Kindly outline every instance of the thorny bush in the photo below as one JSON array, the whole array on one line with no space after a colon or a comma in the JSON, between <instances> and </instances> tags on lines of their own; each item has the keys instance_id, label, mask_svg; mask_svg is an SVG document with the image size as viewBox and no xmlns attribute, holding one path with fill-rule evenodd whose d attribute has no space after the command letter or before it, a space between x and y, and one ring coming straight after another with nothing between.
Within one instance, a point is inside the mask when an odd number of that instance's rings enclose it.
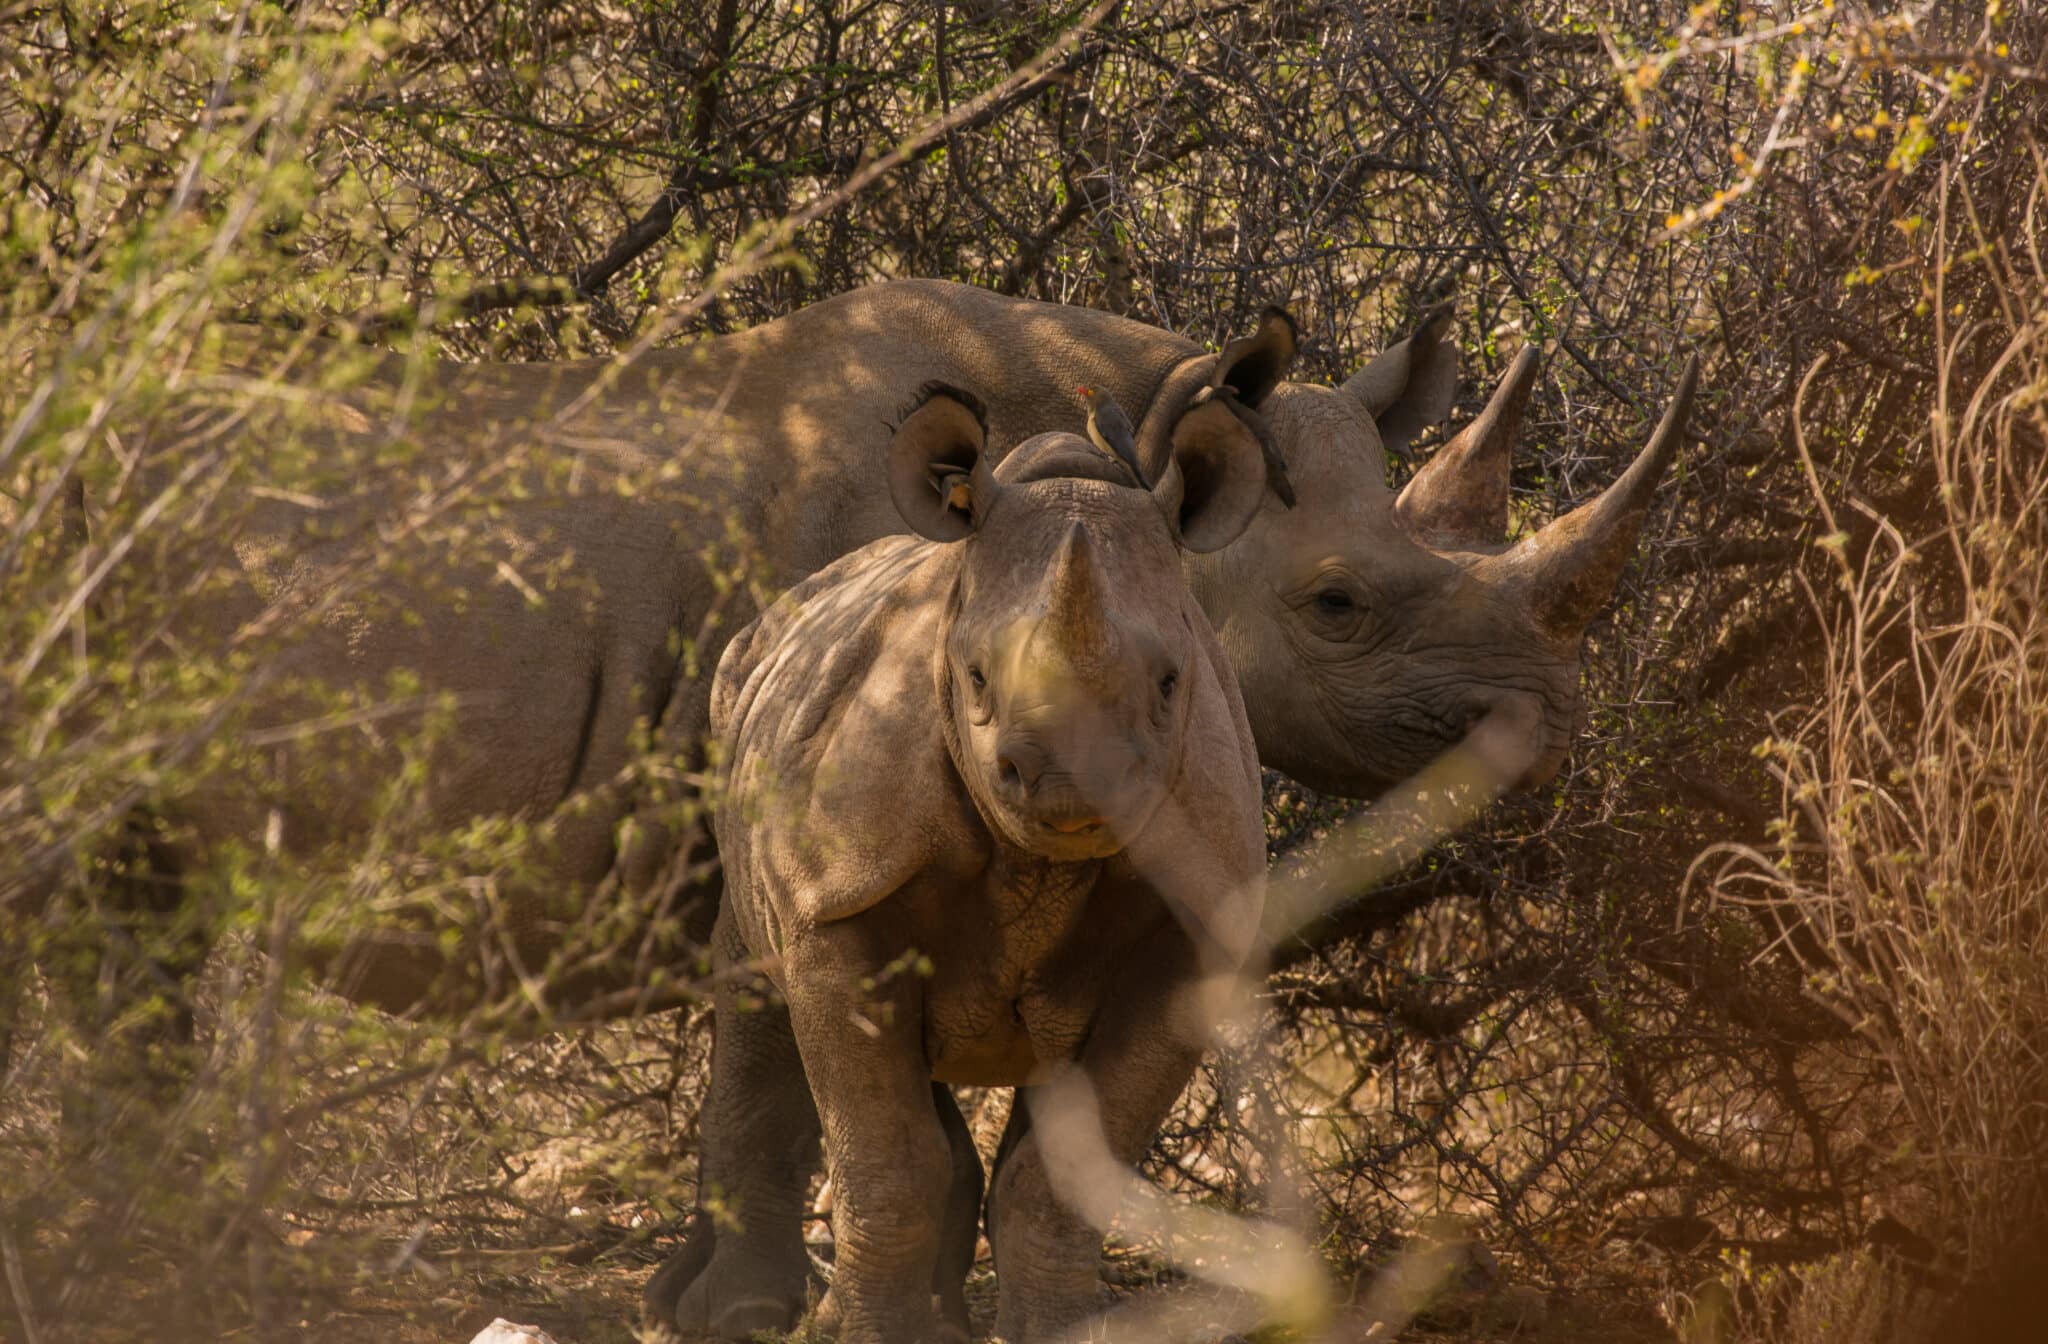
<instances>
[{"instance_id":1,"label":"thorny bush","mask_svg":"<svg viewBox=\"0 0 2048 1344\"><path fill-rule=\"evenodd\" d=\"M1617 604L1588 641L1589 720L1567 774L1282 947L1271 988L1275 1036L1214 1063L1154 1152L1155 1175L1235 1201L1253 1198L1272 1159L1242 1117L1278 1117L1294 1136L1336 1264L1372 1260L1433 1211L1472 1216L1534 1276L1565 1284L1627 1252L1646 1286L1681 1289L1735 1261L1754 1330L1808 1331L1867 1277L1992 1302L2040 1228L2039 922L2027 897L2041 888L2041 234L2042 15L2017 5L1254 4L1173 0L1110 6L712 0L702 5L398 4L0 4L5 366L0 382L0 1241L10 1318L30 1337L112 1306L96 1286L124 1271L155 1286L119 1309L195 1329L274 1324L315 1283L434 1271L483 1252L629 1256L688 1204L701 1036L689 1014L534 1041L514 1034L516 983L456 1023L396 1023L329 997L307 958L404 886L462 908L468 874L516 871L529 834L516 824L423 841L398 778L356 854L223 853L180 915L218 948L200 976L115 995L163 931L110 896L156 838L136 818L211 773L263 758L238 713L264 676L263 647L195 647L180 620L219 580L191 560L231 525L257 473L223 443L265 441L264 489L414 481L397 403L388 454L337 464L311 451L294 388L351 386L376 350L413 360L559 357L738 329L882 276L933 275L1123 312L1216 343L1280 300L1303 320L1305 376L1340 376L1432 302L1457 302L1468 410L1524 342L1548 353L1513 482L1523 527L1611 480L1683 352L1705 360L1693 442ZM448 536L494 499L492 479L424 482L362 536ZM1274 780L1271 834L1283 865L1311 854L1343 807ZM309 712L308 725L404 720L430 743L439 708L396 686ZM156 1024L197 1020L190 1058L152 1058ZM252 334L271 357L262 374L228 373ZM53 863L71 875L48 902L22 896ZM859 175L908 140L900 168Z\"/></svg>"}]
</instances>

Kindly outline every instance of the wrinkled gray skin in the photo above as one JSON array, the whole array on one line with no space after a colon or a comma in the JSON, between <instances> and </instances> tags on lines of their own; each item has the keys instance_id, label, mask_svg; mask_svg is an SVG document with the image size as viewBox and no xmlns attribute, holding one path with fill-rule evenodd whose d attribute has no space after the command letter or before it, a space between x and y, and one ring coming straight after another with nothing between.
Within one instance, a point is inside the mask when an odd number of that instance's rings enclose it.
<instances>
[{"instance_id":1,"label":"wrinkled gray skin","mask_svg":"<svg viewBox=\"0 0 2048 1344\"><path fill-rule=\"evenodd\" d=\"M1578 714L1579 641L1630 556L1648 498L1677 447L1693 384L1690 369L1653 441L1607 493L1510 547L1502 541L1507 527L1509 449L1535 379L1538 357L1525 347L1483 413L1434 455L1396 497L1379 482L1379 449L1403 449L1417 427L1441 417L1455 376L1449 351L1434 343L1440 316L1338 390L1284 383L1260 402L1301 503L1285 513L1272 501L1247 535L1224 553L1193 560L1190 576L1230 655L1250 711L1263 763L1329 793L1371 797L1412 774L1490 715L1505 721L1523 744L1522 788L1547 781L1562 764Z\"/></svg>"},{"instance_id":2,"label":"wrinkled gray skin","mask_svg":"<svg viewBox=\"0 0 2048 1344\"><path fill-rule=\"evenodd\" d=\"M1228 413L1210 418L1212 489L1186 489L1178 466L1150 493L1073 434L1040 435L974 478L971 525L920 484L905 492L909 521L936 542L897 537L870 544L805 582L729 646L718 670L712 720L729 762L731 793L715 822L726 887L716 938L721 969L759 958L781 1003L747 1012L728 982L719 999L702 1175L740 1215L673 1314L683 1328L742 1340L754 1329L787 1327L804 1300L803 1180L821 1133L834 1185L835 1276L819 1315L845 1344L894 1344L937 1336L931 1293L943 1252L972 1247L980 1166L945 1083L1027 1087L1077 1066L1094 1086L1112 1150L1135 1162L1193 1070L1208 1034L1195 1006L1201 977L1238 966L1250 950L1262 903L1264 857L1257 754L1224 657L1182 577L1177 538L1221 544L1250 518L1265 480L1258 442ZM1094 1308L1101 1236L1058 1204L1022 1106L993 1176L990 1234L999 1261L999 1335L1016 1344L1046 1339ZM975 418L942 393L903 425L898 461L959 463L981 450ZM942 1314L952 1334L967 1327L956 1278ZM799 1067L809 1096L788 1086Z\"/></svg>"}]
</instances>

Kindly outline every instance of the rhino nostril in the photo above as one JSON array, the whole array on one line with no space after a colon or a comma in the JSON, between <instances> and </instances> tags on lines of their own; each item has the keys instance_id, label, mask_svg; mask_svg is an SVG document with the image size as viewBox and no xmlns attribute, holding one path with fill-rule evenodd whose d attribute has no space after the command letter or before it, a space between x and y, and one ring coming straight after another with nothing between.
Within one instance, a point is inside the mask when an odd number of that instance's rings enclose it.
<instances>
[{"instance_id":1,"label":"rhino nostril","mask_svg":"<svg viewBox=\"0 0 2048 1344\"><path fill-rule=\"evenodd\" d=\"M1043 747L1025 735L1000 737L994 744L995 769L998 786L1016 798L1029 798L1038 789L1048 763Z\"/></svg>"}]
</instances>

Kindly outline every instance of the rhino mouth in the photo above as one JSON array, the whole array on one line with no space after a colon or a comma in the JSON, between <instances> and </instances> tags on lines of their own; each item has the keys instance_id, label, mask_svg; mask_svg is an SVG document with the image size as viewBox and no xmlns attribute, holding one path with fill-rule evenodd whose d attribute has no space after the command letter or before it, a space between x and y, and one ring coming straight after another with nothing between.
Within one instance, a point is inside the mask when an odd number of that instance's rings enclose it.
<instances>
[{"instance_id":1,"label":"rhino mouth","mask_svg":"<svg viewBox=\"0 0 2048 1344\"><path fill-rule=\"evenodd\" d=\"M1034 831L1069 838L1094 837L1109 829L1112 816L1119 815L1114 799L1102 797L1097 791L1080 788L1072 779L1047 776L1041 779L1025 798L1019 800L1021 813Z\"/></svg>"},{"instance_id":2,"label":"rhino mouth","mask_svg":"<svg viewBox=\"0 0 2048 1344\"><path fill-rule=\"evenodd\" d=\"M993 794L1003 829L1013 843L1046 857L1064 861L1104 857L1120 849L1138 819L1128 790L1099 784L1086 787L1067 769L1055 767L1028 779L1015 772L994 782Z\"/></svg>"},{"instance_id":3,"label":"rhino mouth","mask_svg":"<svg viewBox=\"0 0 2048 1344\"><path fill-rule=\"evenodd\" d=\"M1012 811L1009 827L1016 842L1044 857L1061 861L1071 861L1104 857L1122 848L1121 828L1103 808L1083 805L1071 807L1041 807L1028 805Z\"/></svg>"}]
</instances>

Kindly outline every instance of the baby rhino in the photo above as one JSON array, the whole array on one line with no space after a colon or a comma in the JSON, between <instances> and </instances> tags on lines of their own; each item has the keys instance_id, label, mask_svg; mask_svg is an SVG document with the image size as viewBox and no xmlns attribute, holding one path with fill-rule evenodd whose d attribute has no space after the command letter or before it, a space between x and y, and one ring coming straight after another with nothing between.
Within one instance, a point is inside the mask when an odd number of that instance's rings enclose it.
<instances>
[{"instance_id":1,"label":"baby rhino","mask_svg":"<svg viewBox=\"0 0 2048 1344\"><path fill-rule=\"evenodd\" d=\"M732 642L719 665L712 703L730 785L716 822L726 890L715 944L726 967L753 960L778 990L767 1005L726 987L719 998L702 1176L718 1224L711 1257L672 1298L676 1325L729 1338L789 1324L804 1302L804 1190L822 1137L834 1194L835 1274L818 1315L847 1344L923 1340L966 1327L958 1287L974 1252L982 1170L947 1084L1031 1086L1077 1068L1094 1088L1110 1149L1135 1162L1195 1067L1206 1040L1199 983L1248 956L1263 897L1264 851L1255 747L1224 655L1182 576L1182 552L1224 546L1249 522L1266 484L1260 444L1220 400L1185 417L1164 461L1129 462L1069 433L1032 437L991 468L977 402L938 387L903 422L891 447L891 493L917 536L878 540L816 574ZM1047 1338L1095 1307L1101 1235L1058 1203L1024 1104L1017 1106L991 1181L988 1225L999 1273L998 1333L1013 1344Z\"/></svg>"}]
</instances>

